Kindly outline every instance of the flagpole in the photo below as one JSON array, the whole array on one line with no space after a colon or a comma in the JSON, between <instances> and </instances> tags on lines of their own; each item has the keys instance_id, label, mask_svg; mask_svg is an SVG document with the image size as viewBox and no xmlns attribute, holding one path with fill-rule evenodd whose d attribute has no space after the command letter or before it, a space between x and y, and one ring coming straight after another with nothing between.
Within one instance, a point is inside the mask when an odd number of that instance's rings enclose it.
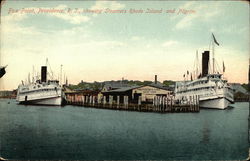
<instances>
[{"instance_id":1,"label":"flagpole","mask_svg":"<svg viewBox=\"0 0 250 161\"><path fill-rule=\"evenodd\" d=\"M214 70L214 40L212 43L212 48L213 56L212 60L213 58L213 75L215 71L214 72L215 68Z\"/></svg>"},{"instance_id":2,"label":"flagpole","mask_svg":"<svg viewBox=\"0 0 250 161\"><path fill-rule=\"evenodd\" d=\"M224 61L222 61L222 73L223 71L222 77L224 77Z\"/></svg>"},{"instance_id":3,"label":"flagpole","mask_svg":"<svg viewBox=\"0 0 250 161\"><path fill-rule=\"evenodd\" d=\"M198 68L199 64L197 63L199 63L198 58L198 50L196 50L196 73L194 77L194 78L198 79Z\"/></svg>"},{"instance_id":4,"label":"flagpole","mask_svg":"<svg viewBox=\"0 0 250 161\"><path fill-rule=\"evenodd\" d=\"M213 60L213 58L209 57L209 63L208 63L209 64L209 74L212 74L213 73L212 65L213 61L211 61L211 59ZM212 50L212 53L213 53L213 43L215 43L213 42L213 34L211 36L210 44L209 44L209 51L211 51ZM211 48L212 48L212 49Z\"/></svg>"},{"instance_id":5,"label":"flagpole","mask_svg":"<svg viewBox=\"0 0 250 161\"><path fill-rule=\"evenodd\" d=\"M209 75L211 71L211 58L209 56L209 58L208 62L209 60L208 65L209 65L208 70ZM209 45L209 53L211 51L211 47L212 39L212 35L211 38Z\"/></svg>"},{"instance_id":6,"label":"flagpole","mask_svg":"<svg viewBox=\"0 0 250 161\"><path fill-rule=\"evenodd\" d=\"M223 77L222 75L223 79L225 78L224 73L225 73L225 69L224 60L223 63L223 71L222 69L223 73Z\"/></svg>"},{"instance_id":7,"label":"flagpole","mask_svg":"<svg viewBox=\"0 0 250 161\"><path fill-rule=\"evenodd\" d=\"M216 39L213 33L212 34L213 40L214 40L212 45L213 59L213 74L215 74L215 55L214 57L215 53L214 46L215 42L219 47L219 44Z\"/></svg>"}]
</instances>

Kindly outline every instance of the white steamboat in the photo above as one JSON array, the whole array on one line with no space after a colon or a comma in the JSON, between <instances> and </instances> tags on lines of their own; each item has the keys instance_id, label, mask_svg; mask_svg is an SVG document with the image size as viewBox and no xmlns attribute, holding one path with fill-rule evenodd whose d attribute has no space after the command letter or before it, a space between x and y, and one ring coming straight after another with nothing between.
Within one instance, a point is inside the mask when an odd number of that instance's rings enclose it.
<instances>
[{"instance_id":1,"label":"white steamboat","mask_svg":"<svg viewBox=\"0 0 250 161\"><path fill-rule=\"evenodd\" d=\"M213 70L210 69L210 74L209 71L209 55L210 51L204 51L202 54L202 73L198 74L198 65L196 71L197 78L194 80L186 80L181 82L177 82L175 88L175 96L177 100L179 100L180 103L190 101L194 95L199 97L199 103L200 107L206 108L221 109L226 109L229 105L229 104L234 102L233 94L233 90L227 82L227 80L222 78L223 74L219 74L219 71L215 72L214 61L215 61L214 56L214 43L219 44L213 35ZM223 73L224 73L225 69L224 64L223 62ZM197 55L197 61L198 59L198 53ZM189 74L188 72L187 75Z\"/></svg>"},{"instance_id":2,"label":"white steamboat","mask_svg":"<svg viewBox=\"0 0 250 161\"><path fill-rule=\"evenodd\" d=\"M175 93L176 99L180 100L181 101L188 101L191 96L199 96L199 103L200 107L206 108L223 109L227 108L229 104L234 102L233 94L233 90L232 89L228 84L226 80L221 79L222 74L209 74L205 77L202 77L202 78L191 81L185 81L180 83L180 82L176 84Z\"/></svg>"},{"instance_id":3,"label":"white steamboat","mask_svg":"<svg viewBox=\"0 0 250 161\"><path fill-rule=\"evenodd\" d=\"M47 66L42 66L41 71L41 80L36 80L35 82L24 84L22 81L22 84L18 86L17 95L16 100L21 104L43 105L56 105L60 106L63 102L65 97L61 86L58 80L47 80Z\"/></svg>"}]
</instances>

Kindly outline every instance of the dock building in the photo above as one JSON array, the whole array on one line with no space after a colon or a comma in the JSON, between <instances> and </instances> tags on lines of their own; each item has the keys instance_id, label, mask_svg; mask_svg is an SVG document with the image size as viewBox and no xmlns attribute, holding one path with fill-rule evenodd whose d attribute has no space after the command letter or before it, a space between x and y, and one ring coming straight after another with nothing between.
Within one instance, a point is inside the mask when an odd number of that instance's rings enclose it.
<instances>
[{"instance_id":1,"label":"dock building","mask_svg":"<svg viewBox=\"0 0 250 161\"><path fill-rule=\"evenodd\" d=\"M111 87L108 91L107 88L102 90L102 95L105 96L105 97L108 102L111 95L113 100L113 101L117 102L119 97L119 102L122 103L124 99L123 98L124 96L128 96L128 102L131 103L137 103L140 96L140 98L142 103L149 103L149 104L153 103L153 98L154 100L155 96L163 96L172 95L173 93L173 88L167 87L165 86L161 83L157 81L157 75L155 75L155 81L152 83L151 84L138 86L139 85L130 86L124 85L118 88L113 88Z\"/></svg>"}]
</instances>

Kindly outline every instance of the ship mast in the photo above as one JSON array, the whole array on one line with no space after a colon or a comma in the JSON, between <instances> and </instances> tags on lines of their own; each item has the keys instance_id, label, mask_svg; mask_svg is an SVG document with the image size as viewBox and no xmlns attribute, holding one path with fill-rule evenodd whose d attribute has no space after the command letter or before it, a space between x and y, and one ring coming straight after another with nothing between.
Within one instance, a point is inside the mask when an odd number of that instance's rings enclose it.
<instances>
[{"instance_id":1,"label":"ship mast","mask_svg":"<svg viewBox=\"0 0 250 161\"><path fill-rule=\"evenodd\" d=\"M62 67L63 65L61 63L60 74L60 85L62 85Z\"/></svg>"},{"instance_id":2,"label":"ship mast","mask_svg":"<svg viewBox=\"0 0 250 161\"><path fill-rule=\"evenodd\" d=\"M199 61L198 56L198 50L196 50L196 77L195 75L196 79L197 79L199 75L198 72Z\"/></svg>"},{"instance_id":3,"label":"ship mast","mask_svg":"<svg viewBox=\"0 0 250 161\"><path fill-rule=\"evenodd\" d=\"M33 64L32 71L32 83L36 82L35 81L35 71L34 66Z\"/></svg>"},{"instance_id":4,"label":"ship mast","mask_svg":"<svg viewBox=\"0 0 250 161\"><path fill-rule=\"evenodd\" d=\"M48 58L46 58L46 68L48 68L49 65ZM47 69L46 73L47 78L49 74L47 73L49 73Z\"/></svg>"},{"instance_id":5,"label":"ship mast","mask_svg":"<svg viewBox=\"0 0 250 161\"><path fill-rule=\"evenodd\" d=\"M212 56L213 66L213 72L211 73L215 74L215 65L214 67L215 63L214 52L214 41L212 41L212 52L213 58Z\"/></svg>"},{"instance_id":6,"label":"ship mast","mask_svg":"<svg viewBox=\"0 0 250 161\"><path fill-rule=\"evenodd\" d=\"M214 48L215 44L219 46L219 44L216 39L213 33L212 34L212 40L213 38L212 45L212 49L213 59L212 57L213 61L213 74L215 74L215 55L214 57L215 53L215 52Z\"/></svg>"}]
</instances>

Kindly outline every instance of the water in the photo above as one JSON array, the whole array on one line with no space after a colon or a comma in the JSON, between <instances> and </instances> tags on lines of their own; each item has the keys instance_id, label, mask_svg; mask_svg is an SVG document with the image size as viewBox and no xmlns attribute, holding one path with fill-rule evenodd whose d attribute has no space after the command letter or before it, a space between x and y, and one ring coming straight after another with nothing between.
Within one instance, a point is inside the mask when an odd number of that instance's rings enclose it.
<instances>
[{"instance_id":1,"label":"water","mask_svg":"<svg viewBox=\"0 0 250 161\"><path fill-rule=\"evenodd\" d=\"M201 110L200 113L171 113L167 114L118 111L87 108L73 106L57 107L16 105L15 100L0 100L0 153L1 157L11 159L76 159L101 160L99 159L114 160L133 160L138 159L157 160L176 159L174 160L218 159L229 160L244 159L248 157L248 103L239 103L233 104L234 108L226 110Z\"/></svg>"}]
</instances>

